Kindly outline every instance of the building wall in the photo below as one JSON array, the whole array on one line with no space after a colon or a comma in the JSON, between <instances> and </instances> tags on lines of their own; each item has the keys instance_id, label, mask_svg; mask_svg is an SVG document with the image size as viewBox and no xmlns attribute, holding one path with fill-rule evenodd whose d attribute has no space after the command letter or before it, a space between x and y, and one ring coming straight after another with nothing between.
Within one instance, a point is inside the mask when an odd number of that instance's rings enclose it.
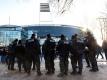
<instances>
[{"instance_id":1,"label":"building wall","mask_svg":"<svg viewBox=\"0 0 107 80\"><path fill-rule=\"evenodd\" d=\"M32 32L36 33L39 37L44 37L49 33L53 36L61 36L59 35L63 34L68 37L70 38L71 36L72 35L76 33L79 33L80 31L80 29L73 26L64 27L60 26L30 26L28 27L24 27L24 29L27 33L28 31L28 37L29 36L31 36L31 34L29 34L30 33L34 33Z\"/></svg>"},{"instance_id":2,"label":"building wall","mask_svg":"<svg viewBox=\"0 0 107 80\"><path fill-rule=\"evenodd\" d=\"M5 26L1 26L0 29L0 46L6 46L10 44L13 40L17 38L17 39L21 39L25 40L30 38L32 33L38 34L36 35L39 37L45 38L48 33L49 33L53 36L57 37L61 35L62 34L63 34L69 38L73 35L73 34L81 32L80 31L80 29L76 28L73 26L68 26L66 27L62 26L64 27L60 26L51 26L47 25L49 26L28 26L21 28L21 26L8 26L10 27Z\"/></svg>"},{"instance_id":3,"label":"building wall","mask_svg":"<svg viewBox=\"0 0 107 80\"><path fill-rule=\"evenodd\" d=\"M17 29L20 27L0 27L0 46L6 46L10 44L13 40L17 39L21 39L21 29Z\"/></svg>"}]
</instances>

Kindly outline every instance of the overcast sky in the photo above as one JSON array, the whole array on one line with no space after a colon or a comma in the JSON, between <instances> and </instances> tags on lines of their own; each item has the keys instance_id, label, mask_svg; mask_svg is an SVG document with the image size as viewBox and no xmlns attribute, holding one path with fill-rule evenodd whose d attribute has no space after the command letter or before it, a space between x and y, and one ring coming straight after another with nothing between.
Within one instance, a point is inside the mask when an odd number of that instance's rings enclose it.
<instances>
[{"instance_id":1,"label":"overcast sky","mask_svg":"<svg viewBox=\"0 0 107 80\"><path fill-rule=\"evenodd\" d=\"M44 0L0 0L0 25L7 24L9 24L9 16L10 18L10 24L19 25L37 24L39 24L39 5L40 1L46 1ZM53 16L51 13L52 17L53 18L51 18L53 22L51 23L60 24L68 24L82 26L92 26L96 25L96 21L95 23L97 17L101 16L101 12L105 11L105 4L107 1L107 0L74 0L74 2L72 6L71 7L70 11L69 11L64 14L60 16ZM49 17L50 15L46 16L44 17Z\"/></svg>"},{"instance_id":2,"label":"overcast sky","mask_svg":"<svg viewBox=\"0 0 107 80\"><path fill-rule=\"evenodd\" d=\"M39 9L39 0L0 0L0 24L9 24L9 15L10 17L10 24L22 25L31 24L38 23L38 19Z\"/></svg>"},{"instance_id":3,"label":"overcast sky","mask_svg":"<svg viewBox=\"0 0 107 80\"><path fill-rule=\"evenodd\" d=\"M91 29L92 32L94 32L94 37L95 35L98 41L98 38L100 42L99 43L101 42L101 35L99 30L98 27L99 26L97 18L101 17L101 16L105 17L106 15L102 13L107 13L107 0L74 0L74 1L69 11L66 12L66 13L59 16L60 15L53 15L53 13L46 15L47 14L43 14L41 15L45 17L42 17L43 19L47 19L49 18L51 20L52 19L52 24L65 24L78 26L87 28ZM39 5L40 1L44 1L45 3L45 0L0 0L0 25L8 24L10 23L12 25L24 25L39 24L40 18L41 18L39 15ZM52 17L50 18L48 17Z\"/></svg>"}]
</instances>

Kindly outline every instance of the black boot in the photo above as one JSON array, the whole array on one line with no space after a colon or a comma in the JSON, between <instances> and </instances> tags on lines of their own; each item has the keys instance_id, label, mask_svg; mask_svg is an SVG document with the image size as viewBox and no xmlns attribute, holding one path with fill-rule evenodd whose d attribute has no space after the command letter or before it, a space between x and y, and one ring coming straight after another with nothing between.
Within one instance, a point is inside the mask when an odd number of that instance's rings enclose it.
<instances>
[{"instance_id":1,"label":"black boot","mask_svg":"<svg viewBox=\"0 0 107 80\"><path fill-rule=\"evenodd\" d=\"M73 75L77 74L77 73L76 69L75 71L73 71L69 74Z\"/></svg>"},{"instance_id":2,"label":"black boot","mask_svg":"<svg viewBox=\"0 0 107 80\"><path fill-rule=\"evenodd\" d=\"M82 73L82 69L80 67L78 73L79 74L81 75Z\"/></svg>"},{"instance_id":3,"label":"black boot","mask_svg":"<svg viewBox=\"0 0 107 80\"><path fill-rule=\"evenodd\" d=\"M37 75L40 76L43 74L39 71L38 73L37 71Z\"/></svg>"}]
</instances>

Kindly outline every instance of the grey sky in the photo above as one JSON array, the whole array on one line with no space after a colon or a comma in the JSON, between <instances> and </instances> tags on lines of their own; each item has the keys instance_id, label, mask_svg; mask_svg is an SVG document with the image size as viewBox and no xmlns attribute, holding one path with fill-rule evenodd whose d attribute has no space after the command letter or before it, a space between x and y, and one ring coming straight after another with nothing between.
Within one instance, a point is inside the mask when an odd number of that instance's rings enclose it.
<instances>
[{"instance_id":1,"label":"grey sky","mask_svg":"<svg viewBox=\"0 0 107 80\"><path fill-rule=\"evenodd\" d=\"M9 15L10 17L10 24L19 25L34 24L38 24L39 22L39 3L41 0L0 0L0 25L7 24L9 24ZM64 14L60 16L55 16L53 17L52 15L53 23L58 24L68 24L82 26L92 26L96 25L95 23L95 19L101 15L100 12L105 10L104 9L105 2L107 2L107 0L74 0L74 2L73 7L72 5L70 10L71 11L69 11ZM45 0L42 0L43 1Z\"/></svg>"}]
</instances>

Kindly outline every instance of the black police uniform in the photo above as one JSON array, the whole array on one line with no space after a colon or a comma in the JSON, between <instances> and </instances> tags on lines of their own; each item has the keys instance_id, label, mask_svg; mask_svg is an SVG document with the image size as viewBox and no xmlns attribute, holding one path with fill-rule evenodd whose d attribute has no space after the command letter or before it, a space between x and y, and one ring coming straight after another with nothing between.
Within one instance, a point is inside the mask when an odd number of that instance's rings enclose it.
<instances>
[{"instance_id":1,"label":"black police uniform","mask_svg":"<svg viewBox=\"0 0 107 80\"><path fill-rule=\"evenodd\" d=\"M60 66L60 74L57 76L60 77L66 75L67 75L68 69L68 65L69 61L68 63L69 50L69 42L67 40L63 39L61 41L60 39L57 46L58 56L59 54ZM63 35L62 38L64 37Z\"/></svg>"},{"instance_id":2,"label":"black police uniform","mask_svg":"<svg viewBox=\"0 0 107 80\"><path fill-rule=\"evenodd\" d=\"M17 60L18 62L18 67L20 72L21 70L22 65L23 66L25 70L25 59L26 61L25 54L26 56L25 52L25 48L22 44L21 40L19 40L18 45L16 47L16 52L15 50Z\"/></svg>"},{"instance_id":3,"label":"black police uniform","mask_svg":"<svg viewBox=\"0 0 107 80\"><path fill-rule=\"evenodd\" d=\"M36 39L29 39L28 41L27 39L26 46L26 55L28 56L26 56L28 60L27 61L28 67L27 65L28 72L30 72L31 67L33 61L33 69L35 69L35 64L37 69L37 74L40 75L41 75L40 66L40 57L39 57L41 53L40 46L40 44L38 40Z\"/></svg>"},{"instance_id":4,"label":"black police uniform","mask_svg":"<svg viewBox=\"0 0 107 80\"><path fill-rule=\"evenodd\" d=\"M15 52L17 44L17 41L19 40L15 39L12 43L12 45L9 45L8 50L8 69L10 70L14 70L15 57Z\"/></svg>"},{"instance_id":5,"label":"black police uniform","mask_svg":"<svg viewBox=\"0 0 107 80\"><path fill-rule=\"evenodd\" d=\"M45 41L42 47L42 51L44 56L45 62L45 68L48 70L47 73L48 74L54 73L55 70L54 65L55 51L55 47L56 45L54 40L50 38L50 39L45 40Z\"/></svg>"},{"instance_id":6,"label":"black police uniform","mask_svg":"<svg viewBox=\"0 0 107 80\"><path fill-rule=\"evenodd\" d=\"M71 73L72 74L76 74L76 73L82 74L83 62L82 63L83 56L84 44L82 42L78 42L74 40L74 42L72 39L72 44L70 46L71 60L71 62L73 70ZM77 62L78 64L79 71L77 72Z\"/></svg>"}]
</instances>

